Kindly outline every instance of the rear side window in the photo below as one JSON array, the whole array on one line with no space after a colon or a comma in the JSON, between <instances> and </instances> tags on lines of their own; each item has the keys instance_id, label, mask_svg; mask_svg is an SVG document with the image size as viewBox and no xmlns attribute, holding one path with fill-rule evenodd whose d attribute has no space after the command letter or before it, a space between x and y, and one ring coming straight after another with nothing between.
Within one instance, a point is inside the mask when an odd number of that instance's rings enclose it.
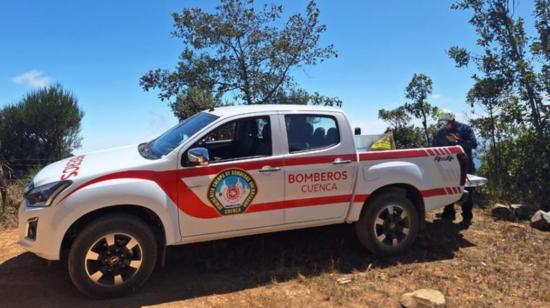
<instances>
[{"instance_id":1,"label":"rear side window","mask_svg":"<svg viewBox=\"0 0 550 308\"><path fill-rule=\"evenodd\" d=\"M285 115L285 119L289 148L289 153L323 148L338 144L340 141L340 137L336 120L334 117L321 115Z\"/></svg>"}]
</instances>

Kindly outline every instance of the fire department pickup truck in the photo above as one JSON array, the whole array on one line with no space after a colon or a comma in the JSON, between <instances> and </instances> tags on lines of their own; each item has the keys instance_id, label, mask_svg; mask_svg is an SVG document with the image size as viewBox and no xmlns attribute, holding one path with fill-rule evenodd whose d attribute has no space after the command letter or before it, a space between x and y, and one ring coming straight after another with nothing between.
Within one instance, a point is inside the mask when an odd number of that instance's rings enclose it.
<instances>
[{"instance_id":1,"label":"fire department pickup truck","mask_svg":"<svg viewBox=\"0 0 550 308\"><path fill-rule=\"evenodd\" d=\"M359 241L371 252L380 255L396 255L408 249L415 241L424 220L425 213L459 200L463 194L468 160L461 147L424 148L405 150L373 151L357 150L352 129L343 111L333 108L290 105L260 105L221 107L201 112L180 123L152 141L133 146L117 148L80 155L56 162L43 168L26 187L19 215L20 244L26 249L48 260L58 260L63 256L67 256L68 272L73 282L80 291L92 297L110 297L134 291L147 280L167 246L263 233L341 223L354 223Z\"/></svg>"}]
</instances>

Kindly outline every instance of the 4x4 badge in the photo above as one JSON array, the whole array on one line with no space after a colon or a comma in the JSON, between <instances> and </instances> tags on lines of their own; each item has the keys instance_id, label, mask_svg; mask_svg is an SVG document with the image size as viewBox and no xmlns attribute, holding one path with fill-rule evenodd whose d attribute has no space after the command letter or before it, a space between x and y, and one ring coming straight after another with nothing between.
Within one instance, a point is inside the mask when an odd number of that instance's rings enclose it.
<instances>
[{"instance_id":1,"label":"4x4 badge","mask_svg":"<svg viewBox=\"0 0 550 308\"><path fill-rule=\"evenodd\" d=\"M221 215L239 214L245 212L253 200L257 193L257 186L253 178L246 171L239 169L227 169L217 174L209 185L207 198L211 202Z\"/></svg>"},{"instance_id":2,"label":"4x4 badge","mask_svg":"<svg viewBox=\"0 0 550 308\"><path fill-rule=\"evenodd\" d=\"M450 155L442 156L439 155L435 157L434 160L435 161L439 162L444 161L453 161L454 157Z\"/></svg>"}]
</instances>

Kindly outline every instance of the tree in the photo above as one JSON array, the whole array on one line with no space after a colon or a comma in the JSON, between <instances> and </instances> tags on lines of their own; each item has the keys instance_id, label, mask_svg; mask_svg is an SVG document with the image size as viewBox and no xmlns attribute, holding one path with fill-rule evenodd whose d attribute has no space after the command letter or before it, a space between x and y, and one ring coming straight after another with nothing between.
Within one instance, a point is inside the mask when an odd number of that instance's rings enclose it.
<instances>
[{"instance_id":1,"label":"tree","mask_svg":"<svg viewBox=\"0 0 550 308\"><path fill-rule=\"evenodd\" d=\"M222 104L219 100L214 97L210 91L194 87L186 89L182 95L178 96L174 102L170 105L174 114L180 121L189 117L198 112L218 106L223 105L230 105L228 104ZM341 107L343 103L339 98L323 96L318 91L311 94L302 89L293 89L286 92L280 91L272 99L272 104L290 104L311 105L337 107Z\"/></svg>"},{"instance_id":2,"label":"tree","mask_svg":"<svg viewBox=\"0 0 550 308\"><path fill-rule=\"evenodd\" d=\"M432 80L427 76L423 74L414 74L412 79L408 85L405 92L406 96L410 101L405 104L404 107L407 112L414 117L421 120L427 146L431 143L430 139L431 132L428 123L428 118L437 115L437 107L434 107L428 103L427 98L432 92Z\"/></svg>"},{"instance_id":3,"label":"tree","mask_svg":"<svg viewBox=\"0 0 550 308\"><path fill-rule=\"evenodd\" d=\"M286 104L293 104L306 105L310 103L310 94L306 90L302 89L297 89L293 88L286 91L280 90L273 98L273 103Z\"/></svg>"},{"instance_id":4,"label":"tree","mask_svg":"<svg viewBox=\"0 0 550 308\"><path fill-rule=\"evenodd\" d=\"M1 161L0 162L0 216L3 214L8 205L8 201L7 182L6 178L4 174L4 168Z\"/></svg>"},{"instance_id":5,"label":"tree","mask_svg":"<svg viewBox=\"0 0 550 308\"><path fill-rule=\"evenodd\" d=\"M476 77L474 86L469 91L467 95L467 101L472 108L479 107L483 113L470 121L472 126L484 140L488 140L488 144L484 149L491 157L487 157L490 161L492 168L487 169L487 176L491 178L490 185L496 187L495 191L499 192L503 190L502 180L507 173L507 169L502 159L502 141L511 128L510 123L514 123L514 121L510 121L507 106L515 105L508 102L513 102L513 98L509 96L509 92L505 87L505 83L501 80L486 78L480 79Z\"/></svg>"},{"instance_id":6,"label":"tree","mask_svg":"<svg viewBox=\"0 0 550 308\"><path fill-rule=\"evenodd\" d=\"M391 110L379 109L378 118L384 121L391 126L387 129L393 131L395 141L397 148L414 148L430 146L431 142L430 136L435 133L436 127L428 124L428 119L434 117L438 112L438 108L428 103L427 98L432 92L432 80L427 76L423 74L414 74L405 91L405 96L409 101L403 105L395 109ZM421 120L422 128L416 127L410 123L412 117Z\"/></svg>"},{"instance_id":7,"label":"tree","mask_svg":"<svg viewBox=\"0 0 550 308\"><path fill-rule=\"evenodd\" d=\"M171 107L173 111L176 116L180 121L185 119L203 110L209 109L217 105L217 101L209 90L206 90L195 87L193 87L184 90L182 94L177 97L175 101L171 103Z\"/></svg>"},{"instance_id":8,"label":"tree","mask_svg":"<svg viewBox=\"0 0 550 308\"><path fill-rule=\"evenodd\" d=\"M475 27L479 37L477 43L484 51L482 55L477 55L457 46L450 48L448 52L451 58L455 60L457 67L467 66L472 61L485 76L505 82L505 86L513 91L519 98L525 111L525 117L531 124L538 136L539 140L543 140L544 135L548 128L547 114L543 112L548 108L543 105L543 96L541 91L545 88L544 83L541 77L545 74L537 74L530 60L528 44L530 39L526 35L524 28L524 20L520 17L516 19L512 16L515 5L515 0L489 0L485 1L473 0L459 0L452 5L452 9L463 10L473 10L473 16L469 22ZM533 44L530 49L545 55L548 42L548 8L550 4L548 0L538 0L536 7L537 29L540 34L541 40ZM544 151L543 145L539 145L539 150ZM548 67L548 58L544 67Z\"/></svg>"},{"instance_id":9,"label":"tree","mask_svg":"<svg viewBox=\"0 0 550 308\"><path fill-rule=\"evenodd\" d=\"M509 202L525 201L540 207L548 206L546 196L550 195L550 111L543 98L550 95L550 55L549 40L550 0L536 0L534 10L536 35L531 37L526 34L523 18L513 16L516 4L514 0L458 0L452 5L452 9L472 11L473 15L469 21L475 28L478 35L477 44L483 52L477 54L457 46L451 47L448 51L449 56L455 61L457 67L464 67L473 64L478 72L472 76L476 83L468 93L468 101L472 107L481 107L483 114L472 122L484 139L489 140L486 154L482 158L481 174L489 177L489 190L492 195L502 197Z\"/></svg>"},{"instance_id":10,"label":"tree","mask_svg":"<svg viewBox=\"0 0 550 308\"><path fill-rule=\"evenodd\" d=\"M275 96L272 103L279 104L292 104L309 105L322 106L337 107L341 107L343 103L339 98L335 97L329 97L322 95L318 92L314 92L313 94L308 93L305 89L292 89L286 92L281 91Z\"/></svg>"},{"instance_id":11,"label":"tree","mask_svg":"<svg viewBox=\"0 0 550 308\"><path fill-rule=\"evenodd\" d=\"M175 29L172 34L183 42L185 47L175 70L157 69L149 71L141 77L140 84L145 91L156 89L160 90L159 97L162 101L185 96L189 88L209 89L217 102L231 94L237 103L254 104L272 103L277 96L294 86L294 81L290 73L293 69L309 65L314 65L337 55L333 45L319 47L319 40L326 27L319 23L319 10L315 1L311 0L307 6L305 14L293 14L285 21L281 20L282 5L267 5L261 10L256 10L253 0L222 0L214 13L206 12L198 8L186 8L180 13L172 14Z\"/></svg>"},{"instance_id":12,"label":"tree","mask_svg":"<svg viewBox=\"0 0 550 308\"><path fill-rule=\"evenodd\" d=\"M343 101L337 97L329 97L322 95L318 92L314 92L309 98L310 98L309 103L311 105L323 106L336 107L341 107L343 103Z\"/></svg>"},{"instance_id":13,"label":"tree","mask_svg":"<svg viewBox=\"0 0 550 308\"><path fill-rule=\"evenodd\" d=\"M544 88L548 96L550 96L550 0L535 0L535 20L536 18L535 26L539 34L538 38L534 39L531 48L532 52L536 55L542 57L543 61L539 77ZM547 118L550 117L550 109L547 104L544 109Z\"/></svg>"},{"instance_id":14,"label":"tree","mask_svg":"<svg viewBox=\"0 0 550 308\"><path fill-rule=\"evenodd\" d=\"M407 113L404 106L397 107L399 108L391 110L380 109L378 113L378 118L384 121L388 124L394 129L401 128L405 126L410 122L411 118Z\"/></svg>"},{"instance_id":15,"label":"tree","mask_svg":"<svg viewBox=\"0 0 550 308\"><path fill-rule=\"evenodd\" d=\"M80 146L80 122L84 114L78 106L76 97L57 84L28 94L19 103L7 106L0 110L0 159L11 166L18 175L22 175L34 166L46 164L71 155L71 151Z\"/></svg>"},{"instance_id":16,"label":"tree","mask_svg":"<svg viewBox=\"0 0 550 308\"><path fill-rule=\"evenodd\" d=\"M389 126L386 132L391 131L393 132L393 136L396 144L396 148L400 149L415 148L426 146L422 130L419 128L409 124L411 118L407 113L404 106L401 106L392 110L387 110L383 109L379 110L378 117L389 125Z\"/></svg>"}]
</instances>

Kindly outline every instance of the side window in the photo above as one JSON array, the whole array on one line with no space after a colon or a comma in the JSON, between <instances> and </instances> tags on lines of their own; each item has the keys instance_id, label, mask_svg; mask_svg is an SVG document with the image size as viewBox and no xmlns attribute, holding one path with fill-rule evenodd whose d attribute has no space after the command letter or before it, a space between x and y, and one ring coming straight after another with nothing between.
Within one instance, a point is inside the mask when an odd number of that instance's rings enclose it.
<instances>
[{"instance_id":1,"label":"side window","mask_svg":"<svg viewBox=\"0 0 550 308\"><path fill-rule=\"evenodd\" d=\"M289 146L289 153L307 150L317 149L331 146L340 143L340 138L337 123L335 118L331 116L317 115L285 115L286 128Z\"/></svg>"},{"instance_id":2,"label":"side window","mask_svg":"<svg viewBox=\"0 0 550 308\"><path fill-rule=\"evenodd\" d=\"M217 143L232 142L235 140L236 135L237 121L232 121L221 126L210 133L204 138L202 139L203 145L209 145Z\"/></svg>"},{"instance_id":3,"label":"side window","mask_svg":"<svg viewBox=\"0 0 550 308\"><path fill-rule=\"evenodd\" d=\"M272 156L271 131L269 117L265 116L263 117L254 117L235 120L222 125L216 128L191 147L204 147L208 149L211 162L225 161L246 158L268 156Z\"/></svg>"}]
</instances>

